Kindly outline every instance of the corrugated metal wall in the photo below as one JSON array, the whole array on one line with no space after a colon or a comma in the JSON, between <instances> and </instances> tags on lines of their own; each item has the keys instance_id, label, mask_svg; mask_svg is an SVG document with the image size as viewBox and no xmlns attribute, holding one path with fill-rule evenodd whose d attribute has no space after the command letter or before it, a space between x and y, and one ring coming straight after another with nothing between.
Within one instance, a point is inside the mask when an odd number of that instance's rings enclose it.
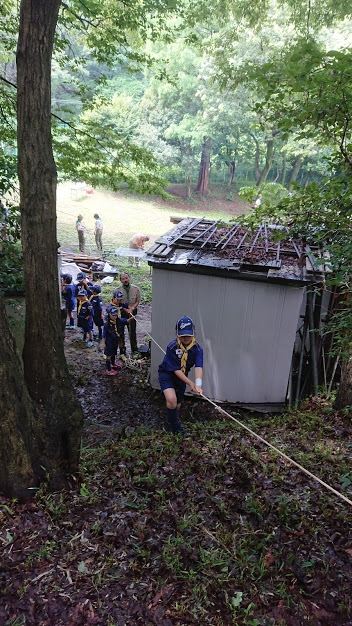
<instances>
[{"instance_id":1,"label":"corrugated metal wall","mask_svg":"<svg viewBox=\"0 0 352 626\"><path fill-rule=\"evenodd\" d=\"M175 336L175 324L178 318L184 315L191 316L196 325L197 339L204 349L205 360L203 388L205 396L218 401L238 402L243 404L260 403L285 403L294 341L304 288L192 274L175 271L161 270L154 267L153 273L152 336L165 351L167 343ZM158 389L157 368L163 357L162 351L152 342L151 375L151 385Z\"/></svg>"}]
</instances>

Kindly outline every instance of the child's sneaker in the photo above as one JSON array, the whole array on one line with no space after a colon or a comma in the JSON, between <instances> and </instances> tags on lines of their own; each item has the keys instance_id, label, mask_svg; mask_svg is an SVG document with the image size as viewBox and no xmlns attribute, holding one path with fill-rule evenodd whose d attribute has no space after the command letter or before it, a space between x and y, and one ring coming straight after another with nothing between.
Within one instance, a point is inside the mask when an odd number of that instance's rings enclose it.
<instances>
[{"instance_id":1,"label":"child's sneaker","mask_svg":"<svg viewBox=\"0 0 352 626\"><path fill-rule=\"evenodd\" d=\"M106 375L112 376L117 375L117 371L113 370L107 370L105 371Z\"/></svg>"},{"instance_id":2,"label":"child's sneaker","mask_svg":"<svg viewBox=\"0 0 352 626\"><path fill-rule=\"evenodd\" d=\"M119 357L121 361L126 362L127 360L127 359L126 355L123 354L122 353Z\"/></svg>"},{"instance_id":3,"label":"child's sneaker","mask_svg":"<svg viewBox=\"0 0 352 626\"><path fill-rule=\"evenodd\" d=\"M93 346L93 342L92 341L88 341L86 345L87 345L87 348L91 348Z\"/></svg>"},{"instance_id":4,"label":"child's sneaker","mask_svg":"<svg viewBox=\"0 0 352 626\"><path fill-rule=\"evenodd\" d=\"M114 369L119 369L123 366L119 363L113 363L115 364L111 364L111 367Z\"/></svg>"}]
</instances>

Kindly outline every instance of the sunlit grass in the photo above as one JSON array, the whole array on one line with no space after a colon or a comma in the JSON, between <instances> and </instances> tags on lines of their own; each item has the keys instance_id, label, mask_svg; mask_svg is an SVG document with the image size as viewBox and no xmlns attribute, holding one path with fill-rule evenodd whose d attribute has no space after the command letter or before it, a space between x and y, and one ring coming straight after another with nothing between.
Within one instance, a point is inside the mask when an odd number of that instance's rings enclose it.
<instances>
[{"instance_id":1,"label":"sunlit grass","mask_svg":"<svg viewBox=\"0 0 352 626\"><path fill-rule=\"evenodd\" d=\"M151 237L150 246L157 237L171 229L173 225L170 221L170 216L175 214L184 217L196 215L200 218L199 209L191 205L185 209L180 203L180 210L169 206L161 199L138 198L108 191L95 189L91 195L81 191L77 196L72 192L70 183L63 183L58 186L57 195L57 222L58 240L63 248L72 248L78 252L78 240L75 225L78 214L83 214L85 224L90 231L86 238L88 254L96 250L93 233L94 229L94 213L98 213L104 222L104 229L103 242L104 250L115 250L120 246L127 247L132 236L138 232L142 232ZM204 204L204 214L209 219L228 220L231 216L231 204L229 204L229 211L216 211L211 209L211 197Z\"/></svg>"}]
</instances>

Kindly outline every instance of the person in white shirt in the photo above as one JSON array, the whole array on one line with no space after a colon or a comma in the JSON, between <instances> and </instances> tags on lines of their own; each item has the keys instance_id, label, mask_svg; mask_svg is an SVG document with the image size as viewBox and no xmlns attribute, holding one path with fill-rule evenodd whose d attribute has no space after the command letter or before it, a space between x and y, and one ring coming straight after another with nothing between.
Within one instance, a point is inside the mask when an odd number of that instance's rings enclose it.
<instances>
[{"instance_id":1,"label":"person in white shirt","mask_svg":"<svg viewBox=\"0 0 352 626\"><path fill-rule=\"evenodd\" d=\"M94 233L96 245L98 249L98 250L102 251L103 247L102 243L103 225L102 219L101 219L97 213L95 215L94 213L95 224Z\"/></svg>"},{"instance_id":2,"label":"person in white shirt","mask_svg":"<svg viewBox=\"0 0 352 626\"><path fill-rule=\"evenodd\" d=\"M76 223L76 229L78 234L79 246L79 251L83 253L85 253L85 233L89 231L88 230L87 228L83 223L83 217L80 213L77 218Z\"/></svg>"}]
</instances>

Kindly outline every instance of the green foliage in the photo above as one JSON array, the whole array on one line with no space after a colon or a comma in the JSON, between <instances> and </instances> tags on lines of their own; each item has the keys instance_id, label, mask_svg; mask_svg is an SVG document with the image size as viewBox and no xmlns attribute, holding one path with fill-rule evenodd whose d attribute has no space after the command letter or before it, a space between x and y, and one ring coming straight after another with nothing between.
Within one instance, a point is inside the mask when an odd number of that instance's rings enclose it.
<instances>
[{"instance_id":1,"label":"green foliage","mask_svg":"<svg viewBox=\"0 0 352 626\"><path fill-rule=\"evenodd\" d=\"M1 292L14 291L22 292L24 290L23 277L23 269L22 254L20 240L20 216L18 207L13 206L8 209L8 216L2 221L2 225L0 229L0 288Z\"/></svg>"}]
</instances>

